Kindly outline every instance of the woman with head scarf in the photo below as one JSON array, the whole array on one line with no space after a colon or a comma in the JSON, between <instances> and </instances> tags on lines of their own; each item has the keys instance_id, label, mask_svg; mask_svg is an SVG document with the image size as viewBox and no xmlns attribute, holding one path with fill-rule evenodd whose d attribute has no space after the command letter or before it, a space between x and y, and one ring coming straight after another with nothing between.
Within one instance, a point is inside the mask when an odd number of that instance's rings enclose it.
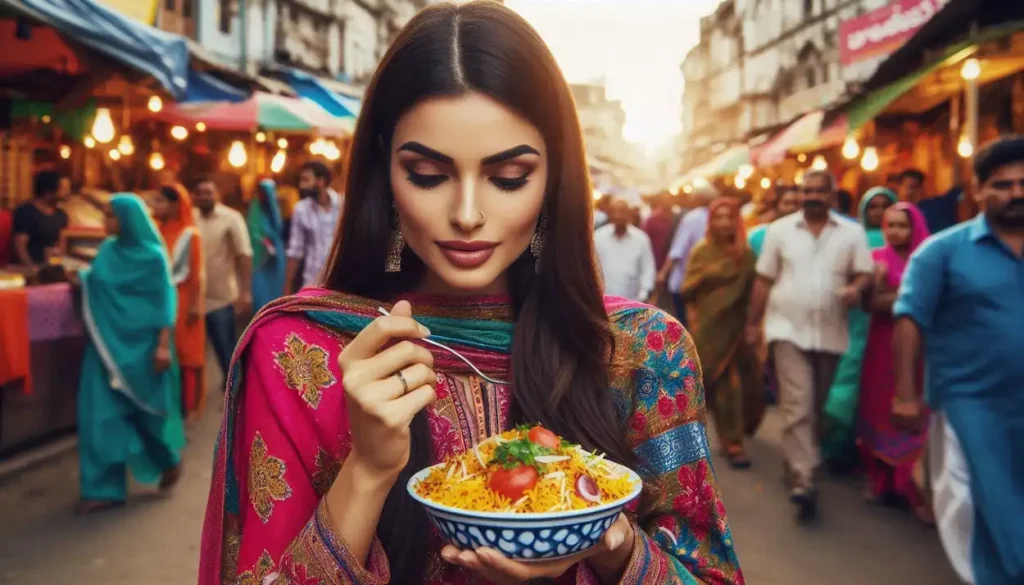
<instances>
[{"instance_id":1,"label":"woman with head scarf","mask_svg":"<svg viewBox=\"0 0 1024 585\"><path fill-rule=\"evenodd\" d=\"M764 408L762 371L754 349L746 342L744 332L749 302L755 276L755 257L747 244L738 200L724 196L715 200L709 205L709 225L704 239L695 246L688 262L682 292L688 308L691 331L703 367L704 383L710 407L715 417L715 428L731 465L740 469L751 464L744 449L744 436L752 434L760 423Z\"/></svg>"},{"instance_id":2,"label":"woman with head scarf","mask_svg":"<svg viewBox=\"0 0 1024 585\"><path fill-rule=\"evenodd\" d=\"M172 280L177 289L178 303L174 338L182 379L182 405L184 414L188 420L197 419L203 411L206 395L204 369L205 363L205 270L201 237L194 223L191 199L186 189L179 185L163 186L154 196L152 202L153 213L170 256L172 271Z\"/></svg>"},{"instance_id":3,"label":"woman with head scarf","mask_svg":"<svg viewBox=\"0 0 1024 585\"><path fill-rule=\"evenodd\" d=\"M848 348L841 358L824 409L822 428L824 432L821 444L823 460L835 467L845 469L854 466L856 462L855 430L858 399L860 391L861 370L869 325L869 315L859 307L849 309L848 322ZM870 250L878 249L885 244L882 233L882 219L886 209L897 201L895 193L884 187L875 187L865 193L858 206L858 218L865 231Z\"/></svg>"},{"instance_id":4,"label":"woman with head scarf","mask_svg":"<svg viewBox=\"0 0 1024 585\"><path fill-rule=\"evenodd\" d=\"M253 256L252 290L253 310L257 311L265 305L281 296L285 288L285 246L283 237L284 227L276 191L276 185L273 180L265 179L259 182L256 196L250 202L247 217L248 230L252 244Z\"/></svg>"},{"instance_id":5,"label":"woman with head scarf","mask_svg":"<svg viewBox=\"0 0 1024 585\"><path fill-rule=\"evenodd\" d=\"M81 371L78 401L81 500L75 511L83 514L123 504L127 497L127 469L140 483L159 483L161 490L169 490L181 476L180 451L186 441L181 416L179 371L172 338L177 308L177 297L164 244L142 201L133 194L115 194L105 212L108 235L91 266L80 273L83 302L83 317L89 340Z\"/></svg>"},{"instance_id":6,"label":"woman with head scarf","mask_svg":"<svg viewBox=\"0 0 1024 585\"><path fill-rule=\"evenodd\" d=\"M930 509L914 483L914 468L925 444L926 431L910 433L894 426L891 421L891 410L895 389L892 341L894 329L892 308L900 282L910 256L930 235L924 213L914 204L902 202L889 207L884 215L883 228L886 245L873 251L876 268L875 285L869 301L871 320L865 356L858 416L858 430L863 464L869 480L867 493L870 500L879 501L890 495L898 496L910 504L921 519L927 522L932 521Z\"/></svg>"}]
</instances>

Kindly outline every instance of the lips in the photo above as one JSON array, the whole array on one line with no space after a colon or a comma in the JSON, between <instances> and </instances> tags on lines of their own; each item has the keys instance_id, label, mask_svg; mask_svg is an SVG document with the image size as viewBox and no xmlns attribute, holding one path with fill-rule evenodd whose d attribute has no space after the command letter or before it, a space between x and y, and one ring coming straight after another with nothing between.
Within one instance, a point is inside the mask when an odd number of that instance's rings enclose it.
<instances>
[{"instance_id":1,"label":"lips","mask_svg":"<svg viewBox=\"0 0 1024 585\"><path fill-rule=\"evenodd\" d=\"M450 263L461 269L472 269L480 266L489 260L498 244L493 242L479 241L468 241L454 240L437 242L438 247Z\"/></svg>"}]
</instances>

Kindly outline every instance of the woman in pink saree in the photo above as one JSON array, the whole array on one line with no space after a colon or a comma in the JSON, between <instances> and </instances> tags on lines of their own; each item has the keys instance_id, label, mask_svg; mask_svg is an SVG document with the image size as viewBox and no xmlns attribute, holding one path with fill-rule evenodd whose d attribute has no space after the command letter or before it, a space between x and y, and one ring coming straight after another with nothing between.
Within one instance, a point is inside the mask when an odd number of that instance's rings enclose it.
<instances>
[{"instance_id":1,"label":"woman in pink saree","mask_svg":"<svg viewBox=\"0 0 1024 585\"><path fill-rule=\"evenodd\" d=\"M679 323L654 307L601 296L592 240L591 190L580 129L569 87L537 33L511 10L492 2L431 6L412 19L389 50L368 89L351 148L345 208L321 288L273 302L257 314L235 350L203 535L199 585L510 584L526 582L739 585L743 580L709 456L700 368L690 337ZM524 422L538 422L573 441L640 470L646 486L635 507L620 517L597 546L569 559L520 564L490 549L461 550L444 543L404 488L411 473L471 448L487 437ZM496 383L487 380L453 357L420 342L426 336L454 346Z\"/></svg>"},{"instance_id":2,"label":"woman in pink saree","mask_svg":"<svg viewBox=\"0 0 1024 585\"><path fill-rule=\"evenodd\" d=\"M870 300L871 321L862 374L862 388L858 413L862 456L869 482L867 494L870 500L880 501L889 496L897 496L911 505L922 520L930 520L929 508L914 482L914 468L923 453L926 433L911 434L895 427L891 421L891 407L895 391L894 367L892 343L894 327L892 306L909 257L930 235L923 213L913 203L896 203L885 211L882 228L887 245L872 252L876 265L876 280Z\"/></svg>"}]
</instances>

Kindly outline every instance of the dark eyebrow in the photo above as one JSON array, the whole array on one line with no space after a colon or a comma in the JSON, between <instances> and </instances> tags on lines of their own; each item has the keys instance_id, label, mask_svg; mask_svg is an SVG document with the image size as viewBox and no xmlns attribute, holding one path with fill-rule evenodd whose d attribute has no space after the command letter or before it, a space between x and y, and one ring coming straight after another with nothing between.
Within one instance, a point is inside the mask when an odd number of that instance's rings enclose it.
<instances>
[{"instance_id":1,"label":"dark eyebrow","mask_svg":"<svg viewBox=\"0 0 1024 585\"><path fill-rule=\"evenodd\" d=\"M451 157L415 141L410 141L399 147L397 151L407 151L415 153L438 162L451 165L455 163Z\"/></svg>"},{"instance_id":2,"label":"dark eyebrow","mask_svg":"<svg viewBox=\"0 0 1024 585\"><path fill-rule=\"evenodd\" d=\"M529 154L540 155L539 151L529 145L523 144L486 157L480 161L485 166L507 161L516 158L525 154Z\"/></svg>"}]
</instances>

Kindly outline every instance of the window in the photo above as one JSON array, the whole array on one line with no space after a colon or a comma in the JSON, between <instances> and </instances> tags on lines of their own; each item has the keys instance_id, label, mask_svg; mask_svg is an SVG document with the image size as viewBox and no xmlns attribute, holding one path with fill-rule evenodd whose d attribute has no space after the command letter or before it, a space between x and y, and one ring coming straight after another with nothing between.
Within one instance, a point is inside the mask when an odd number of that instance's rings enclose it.
<instances>
[{"instance_id":1,"label":"window","mask_svg":"<svg viewBox=\"0 0 1024 585\"><path fill-rule=\"evenodd\" d=\"M822 73L821 78L823 83L829 83L831 75L830 66L827 64L822 64Z\"/></svg>"},{"instance_id":2,"label":"window","mask_svg":"<svg viewBox=\"0 0 1024 585\"><path fill-rule=\"evenodd\" d=\"M182 16L185 18L193 18L193 0L182 0Z\"/></svg>"},{"instance_id":3,"label":"window","mask_svg":"<svg viewBox=\"0 0 1024 585\"><path fill-rule=\"evenodd\" d=\"M165 0L164 6L165 10L171 12L176 11L177 7L176 4L177 4L176 0Z\"/></svg>"},{"instance_id":4,"label":"window","mask_svg":"<svg viewBox=\"0 0 1024 585\"><path fill-rule=\"evenodd\" d=\"M817 84L817 76L816 69L812 66L808 66L805 71L806 77L807 88L814 88Z\"/></svg>"},{"instance_id":5,"label":"window","mask_svg":"<svg viewBox=\"0 0 1024 585\"><path fill-rule=\"evenodd\" d=\"M223 33L228 34L231 32L232 6L233 0L220 0L219 5L219 30Z\"/></svg>"},{"instance_id":6,"label":"window","mask_svg":"<svg viewBox=\"0 0 1024 585\"><path fill-rule=\"evenodd\" d=\"M804 0L804 7L803 9L805 17L809 17L813 15L814 4L814 0Z\"/></svg>"}]
</instances>

